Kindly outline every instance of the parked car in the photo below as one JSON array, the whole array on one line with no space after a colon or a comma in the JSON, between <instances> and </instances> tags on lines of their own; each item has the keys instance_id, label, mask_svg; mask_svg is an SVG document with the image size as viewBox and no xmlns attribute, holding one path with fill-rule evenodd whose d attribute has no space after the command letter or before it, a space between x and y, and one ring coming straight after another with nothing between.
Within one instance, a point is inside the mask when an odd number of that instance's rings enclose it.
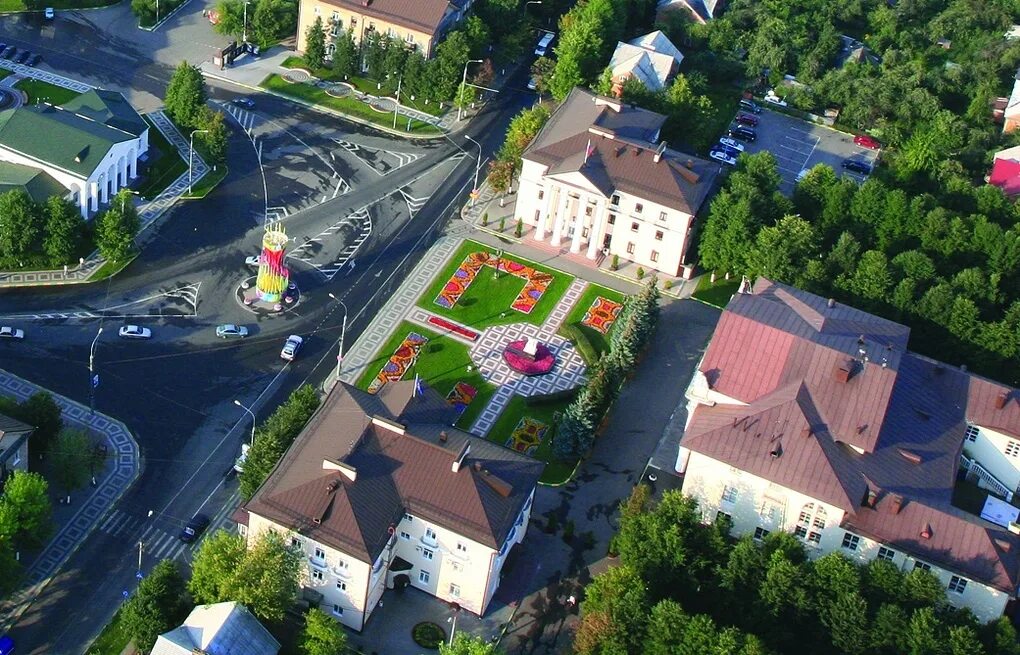
<instances>
[{"instance_id":1,"label":"parked car","mask_svg":"<svg viewBox=\"0 0 1020 655\"><path fill-rule=\"evenodd\" d=\"M260 265L260 255L246 256L245 263L247 266L256 267Z\"/></svg>"},{"instance_id":2,"label":"parked car","mask_svg":"<svg viewBox=\"0 0 1020 655\"><path fill-rule=\"evenodd\" d=\"M872 166L867 162L855 159L847 159L842 162L842 167L847 170L867 175L872 172Z\"/></svg>"},{"instance_id":3,"label":"parked car","mask_svg":"<svg viewBox=\"0 0 1020 655\"><path fill-rule=\"evenodd\" d=\"M196 514L185 526L179 536L180 540L185 543L192 543L197 540L205 529L209 526L210 522L209 517L203 514Z\"/></svg>"},{"instance_id":4,"label":"parked car","mask_svg":"<svg viewBox=\"0 0 1020 655\"><path fill-rule=\"evenodd\" d=\"M46 7L44 11L44 15L45 19L49 20L53 20L55 17L55 12L54 8L50 7Z\"/></svg>"},{"instance_id":5,"label":"parked car","mask_svg":"<svg viewBox=\"0 0 1020 655\"><path fill-rule=\"evenodd\" d=\"M878 150L881 148L881 144L877 140L870 136L866 135L858 135L854 137L854 143L859 146L874 150Z\"/></svg>"},{"instance_id":6,"label":"parked car","mask_svg":"<svg viewBox=\"0 0 1020 655\"><path fill-rule=\"evenodd\" d=\"M14 46L8 46L4 52L0 53L0 57L7 59L12 59L17 52L17 48Z\"/></svg>"},{"instance_id":7,"label":"parked car","mask_svg":"<svg viewBox=\"0 0 1020 655\"><path fill-rule=\"evenodd\" d=\"M712 149L709 153L710 158L731 166L735 166L737 162L736 158L727 153L725 150L719 149Z\"/></svg>"},{"instance_id":8,"label":"parked car","mask_svg":"<svg viewBox=\"0 0 1020 655\"><path fill-rule=\"evenodd\" d=\"M748 142L755 142L757 137L756 132L752 129L745 127L736 127L729 130L728 135L733 138Z\"/></svg>"},{"instance_id":9,"label":"parked car","mask_svg":"<svg viewBox=\"0 0 1020 655\"><path fill-rule=\"evenodd\" d=\"M40 54L36 53L36 54L31 55L25 63L28 66L34 67L38 65L42 58Z\"/></svg>"},{"instance_id":10,"label":"parked car","mask_svg":"<svg viewBox=\"0 0 1020 655\"><path fill-rule=\"evenodd\" d=\"M297 335L290 335L287 339L280 355L282 359L289 361L293 361L303 344L303 338Z\"/></svg>"},{"instance_id":11,"label":"parked car","mask_svg":"<svg viewBox=\"0 0 1020 655\"><path fill-rule=\"evenodd\" d=\"M24 338L24 330L19 329L8 326L2 326L0 329L0 338L7 339L17 339L19 340Z\"/></svg>"},{"instance_id":12,"label":"parked car","mask_svg":"<svg viewBox=\"0 0 1020 655\"><path fill-rule=\"evenodd\" d=\"M528 89L533 91L537 90L537 79L534 77L530 77L527 86Z\"/></svg>"},{"instance_id":13,"label":"parked car","mask_svg":"<svg viewBox=\"0 0 1020 655\"><path fill-rule=\"evenodd\" d=\"M805 168L800 171L796 177L796 181L799 182L801 181L810 173L810 169Z\"/></svg>"},{"instance_id":14,"label":"parked car","mask_svg":"<svg viewBox=\"0 0 1020 655\"><path fill-rule=\"evenodd\" d=\"M230 102L237 106L250 110L254 110L256 105L254 101L250 98L246 97L238 97L240 98L235 98Z\"/></svg>"},{"instance_id":15,"label":"parked car","mask_svg":"<svg viewBox=\"0 0 1020 655\"><path fill-rule=\"evenodd\" d=\"M762 109L758 104L750 100L742 99L739 104L741 109L753 112L755 114L761 113Z\"/></svg>"},{"instance_id":16,"label":"parked car","mask_svg":"<svg viewBox=\"0 0 1020 655\"><path fill-rule=\"evenodd\" d=\"M556 35L552 32L544 32L537 44L534 53L537 57L545 56L547 53Z\"/></svg>"},{"instance_id":17,"label":"parked car","mask_svg":"<svg viewBox=\"0 0 1020 655\"><path fill-rule=\"evenodd\" d=\"M119 330L119 336L123 338L146 339L151 338L152 334L150 329L135 325L124 325Z\"/></svg>"},{"instance_id":18,"label":"parked car","mask_svg":"<svg viewBox=\"0 0 1020 655\"><path fill-rule=\"evenodd\" d=\"M14 58L14 61L19 64L24 64L31 55L30 51L22 51L18 56Z\"/></svg>"},{"instance_id":19,"label":"parked car","mask_svg":"<svg viewBox=\"0 0 1020 655\"><path fill-rule=\"evenodd\" d=\"M233 470L237 473L242 473L244 469L244 465L251 445L247 443L242 443L240 456L234 461Z\"/></svg>"},{"instance_id":20,"label":"parked car","mask_svg":"<svg viewBox=\"0 0 1020 655\"><path fill-rule=\"evenodd\" d=\"M220 338L245 338L248 334L248 329L245 327L232 324L224 324L218 326L216 329L216 336Z\"/></svg>"},{"instance_id":21,"label":"parked car","mask_svg":"<svg viewBox=\"0 0 1020 655\"><path fill-rule=\"evenodd\" d=\"M745 146L734 139L727 137L721 137L719 140L719 144L733 149L742 152L745 150Z\"/></svg>"},{"instance_id":22,"label":"parked car","mask_svg":"<svg viewBox=\"0 0 1020 655\"><path fill-rule=\"evenodd\" d=\"M757 126L759 121L757 117L749 114L738 114L735 120L738 124L743 125L751 126L753 127Z\"/></svg>"}]
</instances>

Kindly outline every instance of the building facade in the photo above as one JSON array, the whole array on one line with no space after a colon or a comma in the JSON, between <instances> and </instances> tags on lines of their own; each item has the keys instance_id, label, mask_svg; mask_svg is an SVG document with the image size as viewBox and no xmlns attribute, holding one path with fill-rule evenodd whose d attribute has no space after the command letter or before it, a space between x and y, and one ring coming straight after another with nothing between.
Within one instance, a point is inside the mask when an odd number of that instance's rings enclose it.
<instances>
[{"instance_id":1,"label":"building facade","mask_svg":"<svg viewBox=\"0 0 1020 655\"><path fill-rule=\"evenodd\" d=\"M514 215L531 228L529 238L584 255L592 260L611 255L672 276L685 275L688 270L686 256L694 218L719 172L719 165L669 149L666 144L657 142L665 117L576 87L524 152Z\"/></svg>"},{"instance_id":2,"label":"building facade","mask_svg":"<svg viewBox=\"0 0 1020 655\"><path fill-rule=\"evenodd\" d=\"M7 416L0 414L0 483L17 470L28 471L28 442L34 428L22 422Z\"/></svg>"},{"instance_id":3,"label":"building facade","mask_svg":"<svg viewBox=\"0 0 1020 655\"><path fill-rule=\"evenodd\" d=\"M280 533L302 554L305 565L302 575L303 596L351 628L361 631L387 589L411 586L483 616L499 584L500 572L509 552L526 534L535 488L543 467L540 462L449 427L450 406L429 388L415 395L413 382L389 383L377 398L345 385L335 388L274 473L246 506L240 524L250 544L269 529Z\"/></svg>"}]
</instances>

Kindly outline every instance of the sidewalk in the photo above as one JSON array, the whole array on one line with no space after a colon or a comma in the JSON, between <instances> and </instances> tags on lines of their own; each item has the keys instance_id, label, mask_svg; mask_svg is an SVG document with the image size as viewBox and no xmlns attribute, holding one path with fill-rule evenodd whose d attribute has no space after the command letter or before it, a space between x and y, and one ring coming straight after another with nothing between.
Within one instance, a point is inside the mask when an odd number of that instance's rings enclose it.
<instances>
[{"instance_id":1,"label":"sidewalk","mask_svg":"<svg viewBox=\"0 0 1020 655\"><path fill-rule=\"evenodd\" d=\"M96 476L97 485L72 493L72 505L58 505L54 507L55 535L25 569L25 586L11 597L0 603L0 624L6 629L15 623L79 546L140 474L141 464L139 447L125 424L100 413L91 413L89 408L60 395L52 394L55 401L61 408L65 427L75 427L103 437L109 454L104 470ZM13 374L0 370L0 394L12 397L20 402L43 389Z\"/></svg>"}]
</instances>

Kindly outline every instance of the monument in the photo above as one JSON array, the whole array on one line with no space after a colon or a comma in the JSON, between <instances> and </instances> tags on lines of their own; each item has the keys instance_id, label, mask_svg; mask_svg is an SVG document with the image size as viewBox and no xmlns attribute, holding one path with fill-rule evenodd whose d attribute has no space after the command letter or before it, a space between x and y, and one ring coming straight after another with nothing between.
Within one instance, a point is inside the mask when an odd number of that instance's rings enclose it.
<instances>
[{"instance_id":1,"label":"monument","mask_svg":"<svg viewBox=\"0 0 1020 655\"><path fill-rule=\"evenodd\" d=\"M531 336L524 339L511 342L504 348L503 359L512 370L527 376L543 375L551 372L556 362L556 357L549 348Z\"/></svg>"},{"instance_id":2,"label":"monument","mask_svg":"<svg viewBox=\"0 0 1020 655\"><path fill-rule=\"evenodd\" d=\"M259 261L259 267L256 284L256 289L259 300L266 303L278 303L289 285L289 270L284 264L285 249L288 239L281 223L267 223L262 245L262 250Z\"/></svg>"}]
</instances>

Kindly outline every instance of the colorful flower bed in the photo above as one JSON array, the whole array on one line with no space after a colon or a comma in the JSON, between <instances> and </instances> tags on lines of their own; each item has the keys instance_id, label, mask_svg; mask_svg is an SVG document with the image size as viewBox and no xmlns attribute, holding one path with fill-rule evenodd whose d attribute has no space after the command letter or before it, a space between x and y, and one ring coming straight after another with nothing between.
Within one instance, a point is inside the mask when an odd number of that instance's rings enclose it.
<instances>
[{"instance_id":1,"label":"colorful flower bed","mask_svg":"<svg viewBox=\"0 0 1020 655\"><path fill-rule=\"evenodd\" d=\"M511 369L527 376L542 375L550 372L555 365L556 357L544 344L538 343L534 357L523 353L526 341L522 339L509 343L504 350L503 358Z\"/></svg>"},{"instance_id":2,"label":"colorful flower bed","mask_svg":"<svg viewBox=\"0 0 1020 655\"><path fill-rule=\"evenodd\" d=\"M511 304L511 308L522 313L529 314L537 304L553 279L553 275L539 271L520 263L504 258L497 258L486 252L477 252L469 254L435 299L435 303L448 309L454 306L484 266L495 268L499 272L505 272L526 281L524 288Z\"/></svg>"},{"instance_id":3,"label":"colorful flower bed","mask_svg":"<svg viewBox=\"0 0 1020 655\"><path fill-rule=\"evenodd\" d=\"M479 334L460 325L436 316L430 316L428 322L441 328L465 337L473 341L478 339Z\"/></svg>"},{"instance_id":4,"label":"colorful flower bed","mask_svg":"<svg viewBox=\"0 0 1020 655\"><path fill-rule=\"evenodd\" d=\"M413 364L421 348L429 339L414 332L410 332L390 358L383 366L379 373L367 389L368 393L375 394L388 382L400 380Z\"/></svg>"},{"instance_id":5,"label":"colorful flower bed","mask_svg":"<svg viewBox=\"0 0 1020 655\"><path fill-rule=\"evenodd\" d=\"M521 419L504 445L516 451L527 454L531 454L539 445L548 430L548 425L526 416Z\"/></svg>"},{"instance_id":6,"label":"colorful flower bed","mask_svg":"<svg viewBox=\"0 0 1020 655\"><path fill-rule=\"evenodd\" d=\"M581 323L603 334L607 334L623 307L622 303L616 302L600 296L595 299L595 300L589 309L587 310Z\"/></svg>"},{"instance_id":7,"label":"colorful flower bed","mask_svg":"<svg viewBox=\"0 0 1020 655\"><path fill-rule=\"evenodd\" d=\"M456 407L459 411L463 411L473 400L477 393L476 387L463 382L457 382L446 398L447 402Z\"/></svg>"}]
</instances>

